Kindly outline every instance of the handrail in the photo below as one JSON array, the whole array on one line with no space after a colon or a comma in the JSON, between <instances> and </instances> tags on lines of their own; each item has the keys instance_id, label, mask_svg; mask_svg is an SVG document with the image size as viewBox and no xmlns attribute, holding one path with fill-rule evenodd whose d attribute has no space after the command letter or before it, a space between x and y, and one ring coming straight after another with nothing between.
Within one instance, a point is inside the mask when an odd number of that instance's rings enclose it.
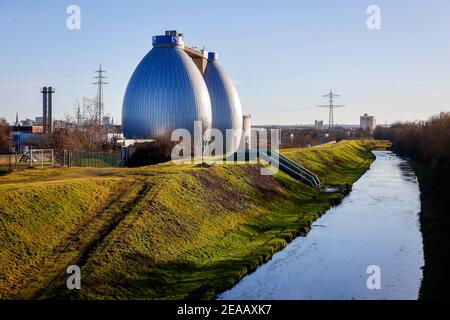
<instances>
[{"instance_id":1,"label":"handrail","mask_svg":"<svg viewBox=\"0 0 450 320\"><path fill-rule=\"evenodd\" d=\"M320 188L320 183L315 175L310 172L310 171L305 169L286 157L272 151L270 156L266 153L262 151L262 154L266 154L269 157L269 161L272 163L278 164L279 169L291 175L290 173L294 173L296 178L302 181L307 183L309 185L314 188ZM276 162L277 155L279 160ZM275 157L271 155L275 153Z\"/></svg>"},{"instance_id":2,"label":"handrail","mask_svg":"<svg viewBox=\"0 0 450 320\"><path fill-rule=\"evenodd\" d=\"M298 169L305 172L313 178L317 184L320 184L320 180L319 180L318 176L309 170L300 165L287 157L275 151L271 151L277 153L279 157L283 159Z\"/></svg>"},{"instance_id":3,"label":"handrail","mask_svg":"<svg viewBox=\"0 0 450 320\"><path fill-rule=\"evenodd\" d=\"M267 162L278 167L282 171L286 173L292 177L308 185L313 188L318 189L322 188L322 184L316 174L307 169L290 159L285 156L274 150L265 150L252 149L244 151L244 156L248 156L248 160L252 160L257 157L261 158ZM242 151L235 153L232 157L238 156L238 153L242 153Z\"/></svg>"}]
</instances>

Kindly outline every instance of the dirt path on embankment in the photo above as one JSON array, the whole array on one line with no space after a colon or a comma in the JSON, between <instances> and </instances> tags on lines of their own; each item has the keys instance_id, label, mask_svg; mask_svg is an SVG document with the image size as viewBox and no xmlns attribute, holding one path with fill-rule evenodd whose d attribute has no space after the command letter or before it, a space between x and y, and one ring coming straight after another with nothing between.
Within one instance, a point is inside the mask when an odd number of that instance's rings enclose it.
<instances>
[{"instance_id":1,"label":"dirt path on embankment","mask_svg":"<svg viewBox=\"0 0 450 320\"><path fill-rule=\"evenodd\" d=\"M106 204L97 210L97 212L82 223L69 235L65 241L53 249L42 261L36 269L35 278L29 279L29 283L23 286L25 289L18 295L22 298L29 299L45 299L57 297L66 287L66 280L68 276L66 272L67 267L71 265L76 265L81 268L86 262L91 254L97 247L137 205L142 199L145 194L150 191L151 186L148 182L140 181L136 181L121 185L108 200Z\"/></svg>"}]
</instances>

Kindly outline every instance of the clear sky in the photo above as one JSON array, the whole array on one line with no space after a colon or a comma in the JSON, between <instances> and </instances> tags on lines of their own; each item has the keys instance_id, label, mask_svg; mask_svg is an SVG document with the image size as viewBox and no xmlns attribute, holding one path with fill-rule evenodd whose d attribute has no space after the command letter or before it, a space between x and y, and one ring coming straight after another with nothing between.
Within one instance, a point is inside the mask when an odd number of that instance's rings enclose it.
<instances>
[{"instance_id":1,"label":"clear sky","mask_svg":"<svg viewBox=\"0 0 450 320\"><path fill-rule=\"evenodd\" d=\"M151 37L171 28L183 32L187 43L219 52L221 62L236 85L242 101L244 112L251 113L255 124L300 124L313 123L315 119L327 120L327 110L315 106L324 103L323 95L332 88L342 97L337 101L348 106L336 111L335 119L337 123L356 124L363 113L374 114L379 123L407 120L424 119L438 111L450 110L449 92L450 84L450 0L312 0L308 1L260 0L198 0L182 1L130 0L126 1L110 0L0 0L0 115L13 122L17 110L20 118L41 116L41 101L40 86L56 86L54 112L57 119L74 110L75 100L95 96L94 73L100 62L108 72L109 84L105 88L105 111L120 122L123 95L128 81L134 69L142 58L151 48ZM81 30L70 30L66 27L67 7L74 4L81 8ZM381 30L369 30L366 25L368 5L377 4L381 10Z\"/></svg>"}]
</instances>

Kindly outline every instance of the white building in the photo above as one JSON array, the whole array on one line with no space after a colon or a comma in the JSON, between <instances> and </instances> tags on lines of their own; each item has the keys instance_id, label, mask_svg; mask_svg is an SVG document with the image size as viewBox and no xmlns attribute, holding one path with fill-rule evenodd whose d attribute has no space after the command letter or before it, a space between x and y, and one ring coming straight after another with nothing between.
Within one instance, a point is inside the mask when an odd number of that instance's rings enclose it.
<instances>
[{"instance_id":1,"label":"white building","mask_svg":"<svg viewBox=\"0 0 450 320\"><path fill-rule=\"evenodd\" d=\"M369 116L367 113L360 117L360 129L361 127L364 131L365 130L369 129L372 134L376 126L376 120L374 116Z\"/></svg>"}]
</instances>

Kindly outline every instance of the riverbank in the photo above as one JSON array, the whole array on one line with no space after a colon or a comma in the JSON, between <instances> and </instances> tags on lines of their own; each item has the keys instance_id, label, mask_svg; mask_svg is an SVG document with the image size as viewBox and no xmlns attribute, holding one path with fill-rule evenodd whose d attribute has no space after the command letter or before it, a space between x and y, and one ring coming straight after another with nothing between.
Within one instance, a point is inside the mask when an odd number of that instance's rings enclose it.
<instances>
[{"instance_id":1,"label":"riverbank","mask_svg":"<svg viewBox=\"0 0 450 320\"><path fill-rule=\"evenodd\" d=\"M422 268L424 264L422 238L419 221L420 203L419 185L408 162L389 151L375 151L376 159L367 172L354 184L351 193L338 205L333 207L313 223L311 230L306 236L297 238L284 249L274 255L271 260L243 279L234 287L220 295L220 299L233 300L414 300L418 298L423 273ZM368 290L366 269L374 265L378 266L382 273L381 290Z\"/></svg>"},{"instance_id":2,"label":"riverbank","mask_svg":"<svg viewBox=\"0 0 450 320\"><path fill-rule=\"evenodd\" d=\"M450 175L448 166L442 166L432 169L431 166L414 162L414 170L419 181L421 192L421 208L420 217L423 240L425 263L423 270L423 275L422 286L420 292L420 299L450 299L450 257L448 253L450 252L450 217L449 213L450 203Z\"/></svg>"},{"instance_id":3,"label":"riverbank","mask_svg":"<svg viewBox=\"0 0 450 320\"><path fill-rule=\"evenodd\" d=\"M78 169L74 168L35 170L14 173L0 178L0 189L5 200L0 203L0 298L46 298L53 297L83 299L210 299L231 286L282 248L295 237L307 233L312 222L331 206L342 199L341 194L320 194L280 172L275 176L261 176L257 165L231 165L202 168L164 164L156 166L136 169ZM373 161L372 149L386 147L385 143L373 141L351 141L316 148L287 150L283 153L314 171L327 185L351 184L363 174ZM72 264L80 265L82 273L82 290L68 293L65 287L65 268Z\"/></svg>"}]
</instances>

